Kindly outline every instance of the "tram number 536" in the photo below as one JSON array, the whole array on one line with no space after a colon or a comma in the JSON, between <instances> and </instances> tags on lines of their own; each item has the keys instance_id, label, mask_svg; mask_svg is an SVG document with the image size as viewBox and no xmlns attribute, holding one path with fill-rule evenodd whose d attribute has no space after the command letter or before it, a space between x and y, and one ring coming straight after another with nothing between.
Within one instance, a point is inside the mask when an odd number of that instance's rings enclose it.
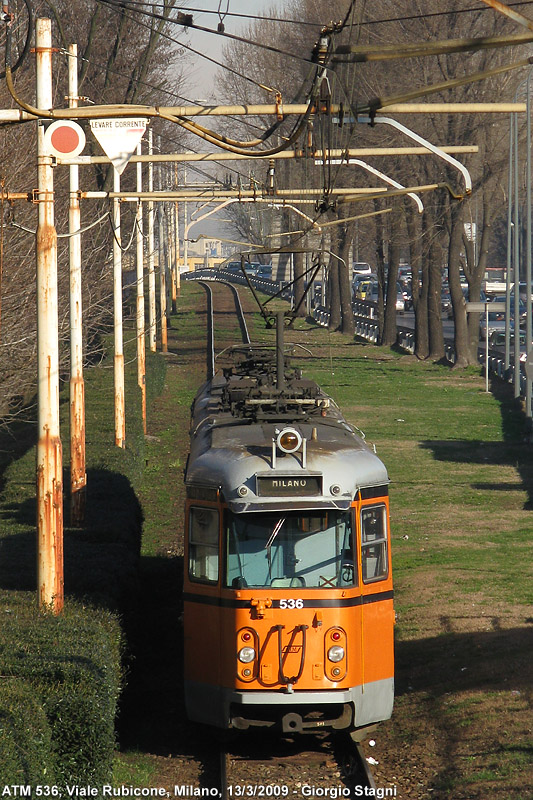
<instances>
[{"instance_id":1,"label":"tram number 536","mask_svg":"<svg viewBox=\"0 0 533 800\"><path fill-rule=\"evenodd\" d=\"M293 609L297 608L300 609L304 607L304 601L301 599L297 599L291 598L289 599L280 599L279 604L280 609Z\"/></svg>"}]
</instances>

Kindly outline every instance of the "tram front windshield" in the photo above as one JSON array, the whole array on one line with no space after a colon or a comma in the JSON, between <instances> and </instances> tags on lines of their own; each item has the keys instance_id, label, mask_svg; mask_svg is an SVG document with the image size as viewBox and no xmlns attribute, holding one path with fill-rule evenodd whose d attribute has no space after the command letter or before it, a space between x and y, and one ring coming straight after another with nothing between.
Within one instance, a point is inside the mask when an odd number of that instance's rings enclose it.
<instances>
[{"instance_id":1,"label":"tram front windshield","mask_svg":"<svg viewBox=\"0 0 533 800\"><path fill-rule=\"evenodd\" d=\"M228 511L225 526L226 556L226 586L233 588L259 587L288 588L312 587L317 588L333 588L353 585L357 574L354 561L352 514L348 512L328 511L303 512L285 511L270 513L250 513L238 515Z\"/></svg>"}]
</instances>

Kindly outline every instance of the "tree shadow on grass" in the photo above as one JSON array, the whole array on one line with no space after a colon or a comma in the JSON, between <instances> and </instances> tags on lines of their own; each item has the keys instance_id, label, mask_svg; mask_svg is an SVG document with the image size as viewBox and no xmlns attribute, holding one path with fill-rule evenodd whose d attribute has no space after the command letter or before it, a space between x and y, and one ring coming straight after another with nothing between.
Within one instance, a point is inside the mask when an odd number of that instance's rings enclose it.
<instances>
[{"instance_id":1,"label":"tree shadow on grass","mask_svg":"<svg viewBox=\"0 0 533 800\"><path fill-rule=\"evenodd\" d=\"M508 689L530 692L533 688L533 674L530 668L533 651L533 624L511 629L500 629L500 619L487 617L483 622L493 630L459 633L445 633L431 638L396 642L396 695L400 696L412 691L427 692L436 697L446 694L478 689L500 691ZM441 620L446 625L446 617Z\"/></svg>"},{"instance_id":2,"label":"tree shadow on grass","mask_svg":"<svg viewBox=\"0 0 533 800\"><path fill-rule=\"evenodd\" d=\"M22 457L26 452L35 447L37 440L37 423L35 418L36 412L36 407L28 407L22 411L16 420L12 421L7 425L0 427L0 492L3 491L5 484L5 473L10 464Z\"/></svg>"},{"instance_id":3,"label":"tree shadow on grass","mask_svg":"<svg viewBox=\"0 0 533 800\"><path fill-rule=\"evenodd\" d=\"M518 470L521 480L517 485L499 482L489 483L471 483L472 487L482 490L499 491L523 490L527 492L528 498L524 506L525 510L533 510L533 460L531 456L531 445L525 441L526 419L521 400L514 397L513 387L497 378L492 378L491 391L500 404L504 441L459 440L427 441L422 443L422 447L432 450L436 460L448 462L513 466Z\"/></svg>"},{"instance_id":4,"label":"tree shadow on grass","mask_svg":"<svg viewBox=\"0 0 533 800\"><path fill-rule=\"evenodd\" d=\"M513 749L517 756L533 764L533 748L529 739L518 735L508 744L506 731L512 717L515 726L520 724L516 718L517 714L528 724L533 692L533 674L530 667L533 651L533 619L527 619L524 627L500 629L501 621L498 617L484 617L483 621L489 630L464 633L447 633L427 639L396 642L396 695L399 706L406 695L414 694L417 709L423 704L424 713L430 719L439 742L441 769L436 772L431 784L432 798L453 798L453 786L462 786L463 777L462 772L468 750L468 738L464 726L483 726L485 717L494 730L494 739L486 737L485 747L503 759L505 750ZM408 730L401 730L400 735L416 738L415 724L407 723ZM499 711L494 697L501 696ZM445 627L448 620L443 617L442 622ZM462 753L463 763L457 756Z\"/></svg>"},{"instance_id":5,"label":"tree shadow on grass","mask_svg":"<svg viewBox=\"0 0 533 800\"><path fill-rule=\"evenodd\" d=\"M182 586L183 557L142 557L139 561L139 591L130 597L130 603L123 615L123 620L129 655L127 680L121 700L118 722L118 733L121 750L136 749L160 755L168 755L178 747L177 741L195 736L185 718L183 688Z\"/></svg>"},{"instance_id":6,"label":"tree shadow on grass","mask_svg":"<svg viewBox=\"0 0 533 800\"><path fill-rule=\"evenodd\" d=\"M88 491L85 522L81 528L64 527L64 571L66 596L89 599L92 603L120 609L137 582L137 567L139 558L142 523L141 507L129 481L125 476L105 469L89 469L88 474ZM37 590L37 556L36 501L34 496L17 502L5 503L0 509L0 519L6 523L0 530L0 557L0 588L25 591ZM10 525L14 532L9 534Z\"/></svg>"}]
</instances>

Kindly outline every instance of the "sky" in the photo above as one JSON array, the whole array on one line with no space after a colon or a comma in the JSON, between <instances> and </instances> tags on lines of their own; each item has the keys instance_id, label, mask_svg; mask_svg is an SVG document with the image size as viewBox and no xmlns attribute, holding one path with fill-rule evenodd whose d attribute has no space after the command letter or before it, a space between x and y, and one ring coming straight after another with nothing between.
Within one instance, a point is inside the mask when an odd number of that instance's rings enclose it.
<instances>
[{"instance_id":1,"label":"sky","mask_svg":"<svg viewBox=\"0 0 533 800\"><path fill-rule=\"evenodd\" d=\"M218 12L219 6L223 16L226 10L233 14L264 14L268 8L274 6L283 6L282 0L183 0L184 13L192 13L194 23L207 28L216 29L219 22L219 17L217 13L205 13L209 11ZM213 79L218 67L206 59L199 57L195 57L196 64L188 77L187 96L193 100L201 99L210 102L216 101L225 103L226 99L217 97L213 93ZM223 46L225 42L225 37L189 29L187 33L179 35L179 39L193 48L216 60L221 60ZM229 16L225 16L223 23L227 33L239 34L252 21ZM197 11L184 10L188 9L198 9Z\"/></svg>"},{"instance_id":2,"label":"sky","mask_svg":"<svg viewBox=\"0 0 533 800\"><path fill-rule=\"evenodd\" d=\"M217 12L220 6L221 12L228 11L232 13L261 14L273 6L283 7L283 0L182 0L183 13L192 13L194 23L207 28L216 29L220 19L217 13L204 13L208 10ZM227 105L234 102L234 98L222 97L214 92L214 76L218 67L205 59L195 56L195 64L187 78L187 85L183 93L188 100ZM215 60L221 60L223 46L227 40L223 37L190 29L177 38L196 50L204 52ZM215 216L200 223L191 230L191 238L202 234L209 236L228 236L228 231L223 223ZM225 32L239 35L250 21L228 16L224 19ZM198 140L198 149L204 151L214 149ZM203 176L195 175L196 180L204 180ZM194 12L189 9L200 9Z\"/></svg>"}]
</instances>

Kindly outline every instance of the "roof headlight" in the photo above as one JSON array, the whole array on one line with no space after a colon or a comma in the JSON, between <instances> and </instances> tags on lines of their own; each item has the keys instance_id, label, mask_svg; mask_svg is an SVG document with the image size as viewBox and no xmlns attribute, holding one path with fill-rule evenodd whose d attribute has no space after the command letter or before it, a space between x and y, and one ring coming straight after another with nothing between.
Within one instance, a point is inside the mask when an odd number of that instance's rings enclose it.
<instances>
[{"instance_id":1,"label":"roof headlight","mask_svg":"<svg viewBox=\"0 0 533 800\"><path fill-rule=\"evenodd\" d=\"M282 452L291 453L298 451L302 444L302 436L295 428L285 428L278 433L276 441L277 445Z\"/></svg>"},{"instance_id":2,"label":"roof headlight","mask_svg":"<svg viewBox=\"0 0 533 800\"><path fill-rule=\"evenodd\" d=\"M251 647L243 647L238 653L238 660L243 663L249 663L255 660L256 654L255 649Z\"/></svg>"},{"instance_id":3,"label":"roof headlight","mask_svg":"<svg viewBox=\"0 0 533 800\"><path fill-rule=\"evenodd\" d=\"M328 651L327 655L328 659L332 662L337 663L343 660L345 655L344 648L338 645L333 645Z\"/></svg>"}]
</instances>

